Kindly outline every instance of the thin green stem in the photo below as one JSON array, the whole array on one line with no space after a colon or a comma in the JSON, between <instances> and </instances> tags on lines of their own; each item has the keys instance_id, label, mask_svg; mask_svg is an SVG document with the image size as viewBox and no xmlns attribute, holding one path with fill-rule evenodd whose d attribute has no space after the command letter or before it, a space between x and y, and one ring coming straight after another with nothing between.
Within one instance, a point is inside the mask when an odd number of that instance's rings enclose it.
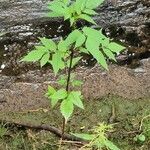
<instances>
[{"instance_id":1,"label":"thin green stem","mask_svg":"<svg viewBox=\"0 0 150 150\"><path fill-rule=\"evenodd\" d=\"M69 92L70 79L71 77L72 64L74 53L73 49L71 50L70 59L70 64L68 70L67 80L66 91ZM63 140L64 133L65 131L65 126L66 122L65 118L63 118L62 129L62 136L61 136Z\"/></svg>"}]
</instances>

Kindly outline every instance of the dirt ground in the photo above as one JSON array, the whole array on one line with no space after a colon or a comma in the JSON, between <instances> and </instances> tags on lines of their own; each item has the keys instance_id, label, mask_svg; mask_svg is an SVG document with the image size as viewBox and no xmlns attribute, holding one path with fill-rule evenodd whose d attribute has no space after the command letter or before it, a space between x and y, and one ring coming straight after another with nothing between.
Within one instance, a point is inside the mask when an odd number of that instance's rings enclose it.
<instances>
[{"instance_id":1,"label":"dirt ground","mask_svg":"<svg viewBox=\"0 0 150 150\"><path fill-rule=\"evenodd\" d=\"M141 61L141 66L135 69L131 69L125 66L110 65L108 72L101 69L97 64L93 67L89 68L83 67L77 67L75 71L77 77L85 83L80 88L82 91L85 101L96 100L94 99L99 99L107 95L115 95L130 99L150 98L150 59L146 59ZM34 109L43 108L49 108L49 102L45 96L46 91L48 85L53 85L57 87L55 82L57 78L48 70L44 72L36 70L37 71L30 71L24 74L18 76L10 77L6 76L2 76L0 82L1 87L0 92L0 111L17 111Z\"/></svg>"}]
</instances>

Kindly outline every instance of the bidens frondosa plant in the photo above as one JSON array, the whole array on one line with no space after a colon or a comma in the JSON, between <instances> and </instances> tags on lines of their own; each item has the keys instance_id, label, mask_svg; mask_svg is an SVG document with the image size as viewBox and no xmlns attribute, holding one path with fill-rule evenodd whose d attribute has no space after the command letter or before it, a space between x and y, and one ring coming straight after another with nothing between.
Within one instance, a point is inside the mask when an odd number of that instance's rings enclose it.
<instances>
[{"instance_id":1,"label":"bidens frondosa plant","mask_svg":"<svg viewBox=\"0 0 150 150\"><path fill-rule=\"evenodd\" d=\"M47 96L51 102L51 106L54 107L59 101L61 114L63 115L64 120L63 118L62 137L64 133L65 125L70 118L73 113L74 107L76 106L84 110L84 106L82 100L82 95L80 91L75 91L70 90L70 86L79 86L83 83L75 79L75 75L71 73L74 68L82 58L83 54L85 53L93 56L102 67L108 70L108 67L106 59L110 59L116 61L115 54L126 48L112 41L109 38L102 34L102 30L96 30L90 27L85 26L81 28L77 28L76 23L81 20L84 20L93 24L97 25L92 18L93 15L97 14L94 9L98 6L103 3L104 0L71 0L73 1L67 0L55 0L50 2L48 6L50 10L48 14L49 17L62 17L66 20L69 20L72 31L69 35L57 42L55 42L51 39L43 38L39 38L40 42L40 46L35 46L35 49L31 51L28 55L23 58L22 61L33 62L39 61L42 68L46 64L50 64L56 76L60 70L67 70L67 74L61 75L58 84L62 85L62 89L56 89L51 86L48 87ZM74 54L78 54L78 56Z\"/></svg>"},{"instance_id":2,"label":"bidens frondosa plant","mask_svg":"<svg viewBox=\"0 0 150 150\"><path fill-rule=\"evenodd\" d=\"M80 150L92 149L94 147L98 149L99 150L101 150L105 148L105 149L114 150L121 150L113 144L109 139L108 141L107 134L108 132L112 132L113 130L113 129L112 125L107 125L103 123L99 124L99 125L94 127L91 131L93 133L89 134L72 134L77 137L78 137L87 141L89 141L89 143L84 145L84 146L79 149Z\"/></svg>"}]
</instances>

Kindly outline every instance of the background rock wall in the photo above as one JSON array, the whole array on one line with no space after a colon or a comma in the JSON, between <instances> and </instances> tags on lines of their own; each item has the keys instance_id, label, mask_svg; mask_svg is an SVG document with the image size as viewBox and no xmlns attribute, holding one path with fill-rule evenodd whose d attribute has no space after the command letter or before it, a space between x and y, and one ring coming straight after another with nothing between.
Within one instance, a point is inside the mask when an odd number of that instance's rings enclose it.
<instances>
[{"instance_id":1,"label":"background rock wall","mask_svg":"<svg viewBox=\"0 0 150 150\"><path fill-rule=\"evenodd\" d=\"M99 16L96 16L95 19L97 21L98 25L108 29L105 31L110 33L108 34L118 40L119 38L129 46L134 46L134 48L132 47L132 51L148 51L150 48L150 1L148 0L106 0L103 5L99 9L98 7ZM50 19L45 17L45 13L47 12L47 4L48 0L1 0L0 3L0 31L3 32L12 32L16 29L19 33L19 30L23 30L25 32L27 31L28 27L24 25L35 23L35 24L40 22L47 21L53 21ZM21 28L17 26L21 24L25 26Z\"/></svg>"}]
</instances>

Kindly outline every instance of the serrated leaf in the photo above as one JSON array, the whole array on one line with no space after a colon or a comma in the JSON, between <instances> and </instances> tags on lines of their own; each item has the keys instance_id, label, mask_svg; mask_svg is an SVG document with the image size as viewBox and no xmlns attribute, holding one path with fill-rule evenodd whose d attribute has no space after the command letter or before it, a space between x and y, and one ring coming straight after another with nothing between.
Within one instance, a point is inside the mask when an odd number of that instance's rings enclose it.
<instances>
[{"instance_id":1,"label":"serrated leaf","mask_svg":"<svg viewBox=\"0 0 150 150\"><path fill-rule=\"evenodd\" d=\"M106 140L104 144L107 145L105 146L111 150L120 150L117 146L113 144L114 143L108 140Z\"/></svg>"},{"instance_id":2,"label":"serrated leaf","mask_svg":"<svg viewBox=\"0 0 150 150\"><path fill-rule=\"evenodd\" d=\"M97 61L97 62L103 66L104 68L108 70L108 66L106 62L105 58L101 51L99 49L99 43L91 38L87 38L86 45L87 50L90 52Z\"/></svg>"},{"instance_id":3,"label":"serrated leaf","mask_svg":"<svg viewBox=\"0 0 150 150\"><path fill-rule=\"evenodd\" d=\"M82 30L86 36L94 39L95 41L100 42L101 38L101 35L99 31L91 28L89 27L84 27Z\"/></svg>"},{"instance_id":4,"label":"serrated leaf","mask_svg":"<svg viewBox=\"0 0 150 150\"><path fill-rule=\"evenodd\" d=\"M105 1L103 0L87 0L86 3L86 8L93 9L94 9L100 5Z\"/></svg>"},{"instance_id":5,"label":"serrated leaf","mask_svg":"<svg viewBox=\"0 0 150 150\"><path fill-rule=\"evenodd\" d=\"M45 51L40 50L42 51L38 50L34 50L30 52L22 59L20 60L22 61L31 62L35 62L41 59L41 58L45 53Z\"/></svg>"},{"instance_id":6,"label":"serrated leaf","mask_svg":"<svg viewBox=\"0 0 150 150\"><path fill-rule=\"evenodd\" d=\"M52 95L51 94L51 99L56 99L60 100L61 99L65 99L67 96L67 91L65 89L61 89L57 91Z\"/></svg>"},{"instance_id":7,"label":"serrated leaf","mask_svg":"<svg viewBox=\"0 0 150 150\"><path fill-rule=\"evenodd\" d=\"M72 68L76 65L77 65L77 64L80 60L82 57L75 57L77 58L73 58L72 63L71 69ZM67 67L70 67L70 58L67 62Z\"/></svg>"},{"instance_id":8,"label":"serrated leaf","mask_svg":"<svg viewBox=\"0 0 150 150\"><path fill-rule=\"evenodd\" d=\"M90 16L85 14L81 14L78 18L85 20L88 22L89 22L96 25L96 23Z\"/></svg>"},{"instance_id":9,"label":"serrated leaf","mask_svg":"<svg viewBox=\"0 0 150 150\"><path fill-rule=\"evenodd\" d=\"M62 101L60 108L60 110L62 114L66 121L68 121L68 120L72 114L74 109L74 107L72 101L71 101L67 99L66 99Z\"/></svg>"},{"instance_id":10,"label":"serrated leaf","mask_svg":"<svg viewBox=\"0 0 150 150\"><path fill-rule=\"evenodd\" d=\"M77 38L81 35L81 32L80 31L76 29L77 30L75 30L69 34L65 41L68 47L71 43L72 45L75 41L76 43Z\"/></svg>"},{"instance_id":11,"label":"serrated leaf","mask_svg":"<svg viewBox=\"0 0 150 150\"><path fill-rule=\"evenodd\" d=\"M55 43L56 42L54 42L50 39L48 39L44 37L45 38L39 38L42 44L49 50L55 51L57 47Z\"/></svg>"},{"instance_id":12,"label":"serrated leaf","mask_svg":"<svg viewBox=\"0 0 150 150\"><path fill-rule=\"evenodd\" d=\"M108 48L113 52L118 53L125 49L125 47L114 42L112 42L108 45L107 49Z\"/></svg>"},{"instance_id":13,"label":"serrated leaf","mask_svg":"<svg viewBox=\"0 0 150 150\"><path fill-rule=\"evenodd\" d=\"M56 51L54 55L53 53L52 60L50 62L52 65L55 75L57 75L57 74L60 69L64 69L65 65L62 59L61 54L59 51Z\"/></svg>"},{"instance_id":14,"label":"serrated leaf","mask_svg":"<svg viewBox=\"0 0 150 150\"><path fill-rule=\"evenodd\" d=\"M105 53L108 58L113 60L116 61L115 56L109 49L105 48L103 48L103 52Z\"/></svg>"},{"instance_id":15,"label":"serrated leaf","mask_svg":"<svg viewBox=\"0 0 150 150\"><path fill-rule=\"evenodd\" d=\"M68 100L72 101L73 104L82 109L84 109L84 108L81 98L81 92L79 91L72 91L68 96Z\"/></svg>"},{"instance_id":16,"label":"serrated leaf","mask_svg":"<svg viewBox=\"0 0 150 150\"><path fill-rule=\"evenodd\" d=\"M90 141L94 139L95 135L91 134L77 133L70 133L73 135L84 140Z\"/></svg>"},{"instance_id":17,"label":"serrated leaf","mask_svg":"<svg viewBox=\"0 0 150 150\"><path fill-rule=\"evenodd\" d=\"M83 43L85 42L86 38L84 35L85 34L81 34L77 39L75 44L75 48L82 46Z\"/></svg>"},{"instance_id":18,"label":"serrated leaf","mask_svg":"<svg viewBox=\"0 0 150 150\"><path fill-rule=\"evenodd\" d=\"M50 56L50 55L51 54L47 53L45 54L44 54L40 61L40 64L42 68L49 60Z\"/></svg>"},{"instance_id":19,"label":"serrated leaf","mask_svg":"<svg viewBox=\"0 0 150 150\"><path fill-rule=\"evenodd\" d=\"M91 9L86 9L82 12L89 15L94 15L98 14L98 13Z\"/></svg>"}]
</instances>

